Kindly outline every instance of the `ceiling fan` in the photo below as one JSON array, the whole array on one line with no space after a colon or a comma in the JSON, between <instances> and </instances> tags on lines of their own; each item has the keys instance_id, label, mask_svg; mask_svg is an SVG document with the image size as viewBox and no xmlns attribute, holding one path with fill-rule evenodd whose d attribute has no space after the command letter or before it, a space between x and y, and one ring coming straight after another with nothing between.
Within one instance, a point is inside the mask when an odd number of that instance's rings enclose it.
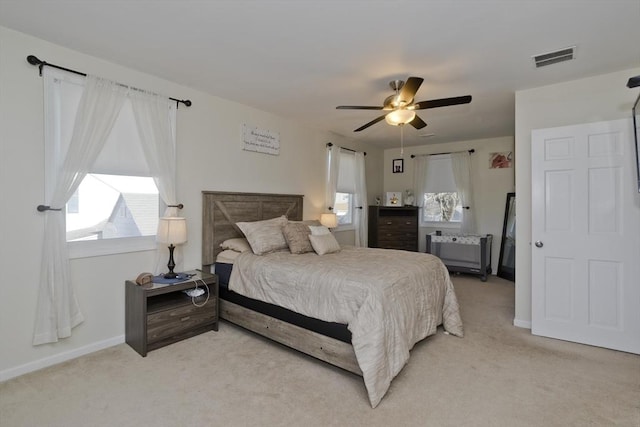
<instances>
[{"instance_id":1,"label":"ceiling fan","mask_svg":"<svg viewBox=\"0 0 640 427\"><path fill-rule=\"evenodd\" d=\"M395 91L395 94L390 96L385 99L382 106L338 106L337 109L383 110L388 112L354 130L354 132L359 132L383 120L392 125L401 126L399 125L410 124L417 129L421 129L428 125L421 118L416 115L415 110L419 110L435 108L470 103L472 98L470 95L456 97L414 102L414 97L418 90L424 79L417 77L409 77L406 82L399 80L394 80L389 83L390 87Z\"/></svg>"}]
</instances>

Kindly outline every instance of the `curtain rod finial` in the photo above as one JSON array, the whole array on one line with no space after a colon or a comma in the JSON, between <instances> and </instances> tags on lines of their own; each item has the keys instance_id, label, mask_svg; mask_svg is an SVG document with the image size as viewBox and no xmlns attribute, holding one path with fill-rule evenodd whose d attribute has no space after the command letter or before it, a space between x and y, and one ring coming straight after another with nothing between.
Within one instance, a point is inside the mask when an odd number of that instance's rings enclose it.
<instances>
[{"instance_id":1,"label":"curtain rod finial","mask_svg":"<svg viewBox=\"0 0 640 427\"><path fill-rule=\"evenodd\" d=\"M28 55L27 58L28 63L35 66L42 64L43 64L43 61L42 61L35 56L33 55Z\"/></svg>"}]
</instances>

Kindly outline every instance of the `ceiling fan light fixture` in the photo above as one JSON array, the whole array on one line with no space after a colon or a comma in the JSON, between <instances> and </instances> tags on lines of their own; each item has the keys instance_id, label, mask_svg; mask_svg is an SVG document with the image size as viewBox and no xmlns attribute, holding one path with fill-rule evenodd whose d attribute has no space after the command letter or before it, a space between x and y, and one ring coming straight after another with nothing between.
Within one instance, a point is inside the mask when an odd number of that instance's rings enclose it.
<instances>
[{"instance_id":1,"label":"ceiling fan light fixture","mask_svg":"<svg viewBox=\"0 0 640 427\"><path fill-rule=\"evenodd\" d=\"M385 116L385 120L388 124L396 126L407 124L414 120L416 116L415 111L404 109L399 109L391 112Z\"/></svg>"}]
</instances>

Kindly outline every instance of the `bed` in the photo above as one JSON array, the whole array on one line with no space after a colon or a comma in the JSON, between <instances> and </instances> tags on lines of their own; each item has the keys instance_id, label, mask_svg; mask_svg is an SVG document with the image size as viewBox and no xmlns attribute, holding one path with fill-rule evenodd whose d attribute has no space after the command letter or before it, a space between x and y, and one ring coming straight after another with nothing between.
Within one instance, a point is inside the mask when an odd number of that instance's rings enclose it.
<instances>
[{"instance_id":1,"label":"bed","mask_svg":"<svg viewBox=\"0 0 640 427\"><path fill-rule=\"evenodd\" d=\"M409 358L409 351L416 342L434 333L441 323L449 333L462 336L463 332L456 298L446 268L437 258L430 255L383 249L343 247L339 252L320 256L315 253L293 255L286 250L256 255L249 251L239 255L233 269L229 263L215 263L222 250L220 243L245 236L236 224L274 219L283 215L290 221L302 221L303 196L254 193L238 193L203 191L202 270L216 272L220 279L220 318L363 377L372 407L377 406L394 378ZM361 280L377 265L388 265L374 276ZM346 299L344 293L354 297L353 301Z\"/></svg>"}]
</instances>

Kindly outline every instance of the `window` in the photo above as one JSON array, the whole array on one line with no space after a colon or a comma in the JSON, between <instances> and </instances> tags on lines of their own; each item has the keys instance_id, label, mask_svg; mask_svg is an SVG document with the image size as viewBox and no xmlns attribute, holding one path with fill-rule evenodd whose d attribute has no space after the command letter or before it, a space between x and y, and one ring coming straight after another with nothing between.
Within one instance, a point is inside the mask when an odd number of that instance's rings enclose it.
<instances>
[{"instance_id":1,"label":"window","mask_svg":"<svg viewBox=\"0 0 640 427\"><path fill-rule=\"evenodd\" d=\"M69 200L67 204L67 214L79 213L79 190L78 188Z\"/></svg>"},{"instance_id":2,"label":"window","mask_svg":"<svg viewBox=\"0 0 640 427\"><path fill-rule=\"evenodd\" d=\"M74 258L132 251L154 249L158 220L163 205L156 185L150 174L142 149L130 101L126 100L122 108L106 143L96 162L68 202L66 208L66 230L70 258ZM71 139L76 114L83 89L84 78L60 71L48 69L45 75L45 134L47 177L55 176L53 171L61 166ZM47 198L50 198L53 184L51 179L47 179L46 188ZM171 114L175 130L175 110Z\"/></svg>"},{"instance_id":3,"label":"window","mask_svg":"<svg viewBox=\"0 0 640 427\"><path fill-rule=\"evenodd\" d=\"M333 206L333 212L336 214L339 226L345 226L353 224L353 194L347 193L341 193L337 192L336 195L335 202Z\"/></svg>"},{"instance_id":4,"label":"window","mask_svg":"<svg viewBox=\"0 0 640 427\"><path fill-rule=\"evenodd\" d=\"M424 207L422 210L422 223L431 223L431 222L458 224L462 221L462 207L461 200L458 194L453 173L451 158L449 155L436 155L428 157L427 166L426 192L422 196L424 199Z\"/></svg>"},{"instance_id":5,"label":"window","mask_svg":"<svg viewBox=\"0 0 640 427\"><path fill-rule=\"evenodd\" d=\"M110 239L145 236L155 236L157 228L160 208L158 190L152 178L144 177L97 174L88 174L81 183L78 192L78 202L82 201L83 211L72 212L70 206L74 198L73 196L67 204L66 229L68 242L86 240Z\"/></svg>"},{"instance_id":6,"label":"window","mask_svg":"<svg viewBox=\"0 0 640 427\"><path fill-rule=\"evenodd\" d=\"M336 196L334 204L334 212L337 216L339 227L346 228L354 226L354 211L353 200L354 202L356 176L355 169L355 153L343 150L339 150L340 157Z\"/></svg>"},{"instance_id":7,"label":"window","mask_svg":"<svg viewBox=\"0 0 640 427\"><path fill-rule=\"evenodd\" d=\"M442 192L438 193L424 193L423 222L460 222L462 219L462 207L457 192Z\"/></svg>"}]
</instances>

